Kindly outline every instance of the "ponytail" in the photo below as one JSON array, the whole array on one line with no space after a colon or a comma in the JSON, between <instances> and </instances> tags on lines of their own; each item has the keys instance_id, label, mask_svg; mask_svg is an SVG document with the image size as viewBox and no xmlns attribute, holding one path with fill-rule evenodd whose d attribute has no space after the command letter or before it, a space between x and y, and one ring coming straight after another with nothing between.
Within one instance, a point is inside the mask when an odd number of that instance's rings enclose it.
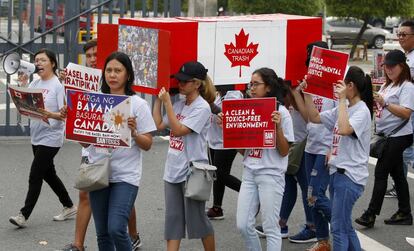
<instances>
[{"instance_id":1,"label":"ponytail","mask_svg":"<svg viewBox=\"0 0 414 251\"><path fill-rule=\"evenodd\" d=\"M373 102L374 104L373 98L372 85L370 76L364 73L362 69L356 66L351 66L348 70L348 71L345 78L345 82L353 82L355 86L359 93L361 100L364 101L368 108L372 118L373 114Z\"/></svg>"},{"instance_id":2,"label":"ponytail","mask_svg":"<svg viewBox=\"0 0 414 251\"><path fill-rule=\"evenodd\" d=\"M373 107L374 103L373 94L373 90L372 86L371 77L367 74L365 74L365 88L363 92L361 94L360 92L361 98L366 104L367 105L371 115L371 119L373 116Z\"/></svg>"},{"instance_id":3,"label":"ponytail","mask_svg":"<svg viewBox=\"0 0 414 251\"><path fill-rule=\"evenodd\" d=\"M205 80L196 79L200 84L199 91L200 95L210 104L215 102L214 101L216 97L216 89L210 77L207 75Z\"/></svg>"}]
</instances>

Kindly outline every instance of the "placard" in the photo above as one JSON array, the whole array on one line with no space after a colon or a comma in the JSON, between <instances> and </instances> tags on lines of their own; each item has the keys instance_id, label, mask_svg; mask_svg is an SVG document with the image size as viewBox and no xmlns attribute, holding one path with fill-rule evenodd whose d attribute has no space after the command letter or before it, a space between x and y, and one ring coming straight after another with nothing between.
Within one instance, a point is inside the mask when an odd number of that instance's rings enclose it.
<instances>
[{"instance_id":1,"label":"placard","mask_svg":"<svg viewBox=\"0 0 414 251\"><path fill-rule=\"evenodd\" d=\"M95 144L108 147L124 147L129 148L131 145L131 131L128 126L127 120L130 115L131 101L129 96L114 95L67 89L67 109L66 132L66 139L84 143Z\"/></svg>"},{"instance_id":2,"label":"placard","mask_svg":"<svg viewBox=\"0 0 414 251\"><path fill-rule=\"evenodd\" d=\"M40 120L48 124L49 122L47 116L38 111L41 109L45 109L44 102L43 93L43 89L26 88L14 86L9 85L9 94L13 101L19 113L24 116L27 116L33 119Z\"/></svg>"},{"instance_id":3,"label":"placard","mask_svg":"<svg viewBox=\"0 0 414 251\"><path fill-rule=\"evenodd\" d=\"M312 52L307 74L306 76L307 86L305 92L335 100L334 90L334 86L338 80L343 80L345 76L349 55L346 53L335 51L314 46Z\"/></svg>"},{"instance_id":4,"label":"placard","mask_svg":"<svg viewBox=\"0 0 414 251\"><path fill-rule=\"evenodd\" d=\"M223 147L229 149L266 148L274 148L276 145L276 126L272 121L271 113L276 110L276 98L254 98L250 99L223 100L222 106L223 118Z\"/></svg>"},{"instance_id":5,"label":"placard","mask_svg":"<svg viewBox=\"0 0 414 251\"><path fill-rule=\"evenodd\" d=\"M66 67L64 71L65 71L65 75L64 84L66 90L67 88L87 91L98 92L100 89L100 83L102 75L102 71L100 69L92 68L73 63L69 63Z\"/></svg>"}]
</instances>

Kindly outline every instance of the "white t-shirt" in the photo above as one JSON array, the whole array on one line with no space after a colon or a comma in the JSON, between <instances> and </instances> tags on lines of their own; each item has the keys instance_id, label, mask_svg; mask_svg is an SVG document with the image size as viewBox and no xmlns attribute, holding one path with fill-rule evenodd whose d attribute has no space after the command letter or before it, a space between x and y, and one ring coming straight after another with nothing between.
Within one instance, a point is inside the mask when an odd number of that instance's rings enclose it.
<instances>
[{"instance_id":1,"label":"white t-shirt","mask_svg":"<svg viewBox=\"0 0 414 251\"><path fill-rule=\"evenodd\" d=\"M64 122L53 119L49 119L49 125L39 120L31 120L30 124L31 142L32 145L42 145L52 147L60 147L63 145L64 127ZM43 91L44 102L46 110L52 112L58 112L63 107L65 98L64 89L58 78L54 75L50 80L44 81L40 79L34 80L29 84L28 88L42 89Z\"/></svg>"},{"instance_id":2,"label":"white t-shirt","mask_svg":"<svg viewBox=\"0 0 414 251\"><path fill-rule=\"evenodd\" d=\"M208 163L207 146L207 131L210 126L210 122L211 110L209 105L200 95L189 105L185 105L186 100L180 100L174 103L173 109L177 117L183 125L192 130L191 133L183 137L175 137L171 132L170 134L169 149L168 150L163 179L170 183L179 183L185 181L189 172L188 161L195 161ZM169 125L168 117L165 115L163 118L163 123Z\"/></svg>"},{"instance_id":3,"label":"white t-shirt","mask_svg":"<svg viewBox=\"0 0 414 251\"><path fill-rule=\"evenodd\" d=\"M276 148L274 149L246 149L243 160L244 167L253 171L257 174L266 174L270 175L283 176L287 170L288 158L288 154L284 157L281 156ZM294 142L294 136L292 119L288 111L283 105L279 105L279 110L282 116L282 126L284 135L288 142Z\"/></svg>"},{"instance_id":4,"label":"white t-shirt","mask_svg":"<svg viewBox=\"0 0 414 251\"><path fill-rule=\"evenodd\" d=\"M142 173L142 151L138 146L134 139L131 142L131 148L116 148L112 150L110 162L111 170L109 182L113 183L120 182L125 182L135 186L139 186ZM140 134L148 133L156 130L156 128L148 103L143 99L136 95L131 96L131 117L136 117L137 132ZM92 145L83 149L88 152L88 159L91 164L104 157L104 153L102 153L102 148L98 150L98 147Z\"/></svg>"},{"instance_id":5,"label":"white t-shirt","mask_svg":"<svg viewBox=\"0 0 414 251\"><path fill-rule=\"evenodd\" d=\"M332 138L332 131L330 131L322 124L317 124L310 122L307 124L308 134L307 142L305 148L305 152L313 154L317 154L326 155L329 150L331 146ZM317 96L313 96L313 101L319 113L332 109L336 106L335 101L322 97Z\"/></svg>"},{"instance_id":6,"label":"white t-shirt","mask_svg":"<svg viewBox=\"0 0 414 251\"><path fill-rule=\"evenodd\" d=\"M346 170L345 174L355 183L365 186L368 178L368 166L371 132L371 123L368 122L371 120L370 112L364 101L360 101L351 107L348 107L349 121L357 137L356 139L354 135L342 136L338 134L338 108L326 111L320 114L321 121L329 130L333 131L333 139L331 151L331 156L329 162L330 170L330 174L335 173L337 168L342 168Z\"/></svg>"},{"instance_id":7,"label":"white t-shirt","mask_svg":"<svg viewBox=\"0 0 414 251\"><path fill-rule=\"evenodd\" d=\"M301 142L306 139L308 133L307 128L307 124L305 120L303 118L299 111L295 110L296 109L292 106L290 106L289 109L290 114L292 118L293 127L294 133L295 142Z\"/></svg>"},{"instance_id":8,"label":"white t-shirt","mask_svg":"<svg viewBox=\"0 0 414 251\"><path fill-rule=\"evenodd\" d=\"M407 54L406 55L407 59L406 61L410 69L411 74L411 78L414 79L414 50L413 50Z\"/></svg>"},{"instance_id":9,"label":"white t-shirt","mask_svg":"<svg viewBox=\"0 0 414 251\"><path fill-rule=\"evenodd\" d=\"M406 81L398 86L394 86L391 84L386 87L383 84L378 92L384 97L384 100L390 104L395 104L414 110L414 85L410 82ZM396 116L391 113L388 109L382 109L381 106L378 110L377 108L375 124L376 122L376 132L388 134L389 133L403 123L404 119ZM412 134L413 130L411 121L410 121L395 134L390 137L402 136Z\"/></svg>"},{"instance_id":10,"label":"white t-shirt","mask_svg":"<svg viewBox=\"0 0 414 251\"><path fill-rule=\"evenodd\" d=\"M209 144L210 149L223 149L223 139L222 128L220 128L216 121L217 117L217 115L213 114L211 116L211 126L208 131L207 135L207 139ZM222 98L218 95L215 100L214 102L217 106L221 108L222 106L222 100L238 99L242 99L243 98L243 94L239 91L235 90L236 91L228 91L224 97Z\"/></svg>"}]
</instances>

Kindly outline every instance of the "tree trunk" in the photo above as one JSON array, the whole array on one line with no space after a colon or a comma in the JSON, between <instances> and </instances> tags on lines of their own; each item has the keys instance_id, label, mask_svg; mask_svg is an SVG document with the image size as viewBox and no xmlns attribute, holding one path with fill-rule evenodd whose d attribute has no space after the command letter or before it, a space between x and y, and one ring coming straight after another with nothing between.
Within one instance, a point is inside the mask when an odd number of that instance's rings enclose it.
<instances>
[{"instance_id":1,"label":"tree trunk","mask_svg":"<svg viewBox=\"0 0 414 251\"><path fill-rule=\"evenodd\" d=\"M356 38L353 42L350 54L350 59L353 59L355 51L357 46L361 40L363 34L367 28L368 23L368 19L366 18L363 19L364 22Z\"/></svg>"}]
</instances>

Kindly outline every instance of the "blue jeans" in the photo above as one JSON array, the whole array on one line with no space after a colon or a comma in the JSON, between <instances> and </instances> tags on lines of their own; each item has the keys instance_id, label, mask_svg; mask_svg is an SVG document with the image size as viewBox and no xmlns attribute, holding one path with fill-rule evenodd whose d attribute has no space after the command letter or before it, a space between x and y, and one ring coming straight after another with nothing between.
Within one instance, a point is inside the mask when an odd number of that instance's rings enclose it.
<instances>
[{"instance_id":1,"label":"blue jeans","mask_svg":"<svg viewBox=\"0 0 414 251\"><path fill-rule=\"evenodd\" d=\"M414 168L414 145L412 145L405 149L405 150L403 153L403 165L405 177L407 177L407 173L409 168L411 167ZM414 111L411 115L411 120L413 128L414 131ZM414 135L413 133L413 137L414 139Z\"/></svg>"},{"instance_id":2,"label":"blue jeans","mask_svg":"<svg viewBox=\"0 0 414 251\"><path fill-rule=\"evenodd\" d=\"M237 209L237 227L244 239L247 251L260 251L262 250L259 238L255 230L255 215L257 212L259 204L260 203L261 216L264 233L266 234L267 250L276 251L281 250L282 243L281 238L280 227L278 223L280 210L284 188L284 177L263 174L259 175L252 171L246 168L244 168L241 188L239 193Z\"/></svg>"},{"instance_id":3,"label":"blue jeans","mask_svg":"<svg viewBox=\"0 0 414 251\"><path fill-rule=\"evenodd\" d=\"M100 251L115 251L115 247L117 251L132 251L131 241L127 231L128 220L138 192L138 187L124 182L119 183L110 183L109 187L89 193L89 197L96 230L98 245Z\"/></svg>"},{"instance_id":4,"label":"blue jeans","mask_svg":"<svg viewBox=\"0 0 414 251\"><path fill-rule=\"evenodd\" d=\"M332 250L339 251L360 251L361 249L360 243L356 233L352 225L352 210L354 205L358 198L362 195L364 188L363 186L355 183L347 176L344 174L340 174L337 172L331 176L330 185L330 190L332 205L331 231L333 238L332 244L333 244Z\"/></svg>"},{"instance_id":5,"label":"blue jeans","mask_svg":"<svg viewBox=\"0 0 414 251\"><path fill-rule=\"evenodd\" d=\"M312 208L312 213L316 231L316 236L318 240L325 240L329 239L329 226L328 224L331 218L331 204L330 200L326 195L326 191L329 184L330 177L328 168L325 164L325 160L326 156L318 154L312 154L305 152L305 165L307 172L311 173L309 181L308 194L308 198L311 196L316 196L316 201Z\"/></svg>"},{"instance_id":6,"label":"blue jeans","mask_svg":"<svg viewBox=\"0 0 414 251\"><path fill-rule=\"evenodd\" d=\"M312 225L314 224L312 215L312 211L307 202L307 196L308 182L310 174L305 167L305 159L303 156L299 169L295 175L285 175L285 189L282 202L280 215L280 219L287 221L293 209L296 202L297 196L297 183L300 186L302 194L302 200L305 213L306 223L308 225Z\"/></svg>"}]
</instances>

